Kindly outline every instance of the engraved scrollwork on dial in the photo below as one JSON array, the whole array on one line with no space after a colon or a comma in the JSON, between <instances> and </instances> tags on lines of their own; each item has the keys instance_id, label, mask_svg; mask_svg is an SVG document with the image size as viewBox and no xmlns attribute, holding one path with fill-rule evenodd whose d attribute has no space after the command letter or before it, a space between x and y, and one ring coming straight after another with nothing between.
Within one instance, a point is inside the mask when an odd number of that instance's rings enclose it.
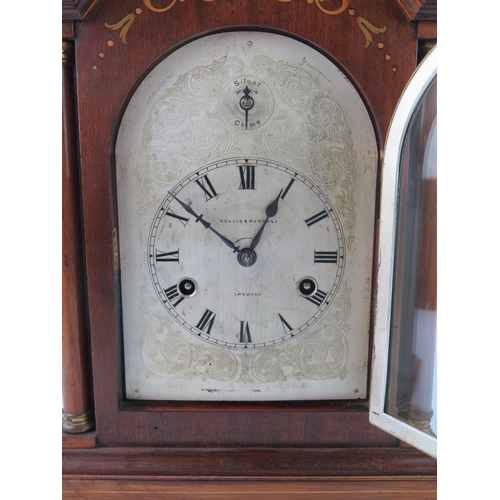
<instances>
[{"instance_id":1,"label":"engraved scrollwork on dial","mask_svg":"<svg viewBox=\"0 0 500 500\"><path fill-rule=\"evenodd\" d=\"M196 357L189 370L184 375L188 377L193 376L201 376L202 380L206 381L210 380L222 382L227 381L232 381L236 379L240 371L240 364L236 355L228 351L213 349L206 349Z\"/></svg>"},{"instance_id":2,"label":"engraved scrollwork on dial","mask_svg":"<svg viewBox=\"0 0 500 500\"><path fill-rule=\"evenodd\" d=\"M257 154L265 154L271 156L271 152L274 157L281 160L293 163L299 161L306 161L308 157L307 151L308 147L307 141L307 137L303 132L302 127L298 126L290 117L289 113L282 111L276 115L276 117L261 136L255 138L254 146Z\"/></svg>"},{"instance_id":3,"label":"engraved scrollwork on dial","mask_svg":"<svg viewBox=\"0 0 500 500\"><path fill-rule=\"evenodd\" d=\"M343 217L343 227L347 234L346 239L347 248L351 249L354 240L353 231L356 220L354 194L357 176L353 155L347 153L343 151L330 148L326 148L322 150L313 151L311 164L312 176L319 184L328 185L335 189L336 195L336 201L335 206L339 212Z\"/></svg>"},{"instance_id":4,"label":"engraved scrollwork on dial","mask_svg":"<svg viewBox=\"0 0 500 500\"><path fill-rule=\"evenodd\" d=\"M150 174L151 180L159 184L170 184L177 178L182 170L183 165L182 160L175 149L161 146L151 149L148 159L144 169Z\"/></svg>"},{"instance_id":5,"label":"engraved scrollwork on dial","mask_svg":"<svg viewBox=\"0 0 500 500\"><path fill-rule=\"evenodd\" d=\"M286 381L293 378L297 380L310 379L323 379L344 378L347 372L348 346L346 337L342 329L329 324L318 331L307 333L299 345L291 345L283 349L276 348L257 353L254 357L251 366L252 377L262 382L270 382ZM328 340L328 336L333 337ZM330 316L329 320L334 319Z\"/></svg>"},{"instance_id":6,"label":"engraved scrollwork on dial","mask_svg":"<svg viewBox=\"0 0 500 500\"><path fill-rule=\"evenodd\" d=\"M231 142L231 136L228 130L219 120L207 119L194 125L192 132L192 142L195 147L186 154L191 161L210 161L218 158L227 152L228 146Z\"/></svg>"},{"instance_id":7,"label":"engraved scrollwork on dial","mask_svg":"<svg viewBox=\"0 0 500 500\"><path fill-rule=\"evenodd\" d=\"M348 122L346 118L346 114L343 108L329 92L318 92L313 95L308 104L307 117L306 126L309 132L310 138L319 141L325 141L344 151L349 152L353 151L353 142L351 136L351 130Z\"/></svg>"},{"instance_id":8,"label":"engraved scrollwork on dial","mask_svg":"<svg viewBox=\"0 0 500 500\"><path fill-rule=\"evenodd\" d=\"M296 359L287 352L284 352L279 349L269 349L255 356L251 367L253 377L258 380L264 382L286 381L290 372L297 372L296 365Z\"/></svg>"},{"instance_id":9,"label":"engraved scrollwork on dial","mask_svg":"<svg viewBox=\"0 0 500 500\"><path fill-rule=\"evenodd\" d=\"M218 118L210 118L215 106L213 103L218 94L218 90L222 82L239 62L233 58L223 57L209 65L196 67L179 77L173 85L164 90L163 94L158 97L151 110L149 118L144 126L141 144L144 166L139 173L139 183L147 176L151 165L155 166L158 162L158 158L162 158L161 166L163 170L162 174L154 177L160 182L171 183L176 181L182 174L196 166L198 161L206 162L227 153L233 145L233 139ZM174 159L163 158L166 151L174 153Z\"/></svg>"},{"instance_id":10,"label":"engraved scrollwork on dial","mask_svg":"<svg viewBox=\"0 0 500 500\"><path fill-rule=\"evenodd\" d=\"M343 379L347 373L346 364L348 356L348 346L345 337L338 332L334 332L335 339L329 342L316 338L311 338L302 346L301 353L299 357L301 364L301 370L303 377L311 379L326 379L339 377Z\"/></svg>"},{"instance_id":11,"label":"engraved scrollwork on dial","mask_svg":"<svg viewBox=\"0 0 500 500\"><path fill-rule=\"evenodd\" d=\"M356 221L354 195L357 178L355 155L350 125L345 110L331 92L325 91L309 72L297 66L288 65L281 61L277 62L266 56L262 55L253 58L251 65L253 70L267 79L279 98L281 104L279 110L264 130L256 135L253 146L255 153L290 162L304 162L308 165L313 180L320 185L336 191L336 207L344 217L343 226L348 233L347 244L350 249L354 238L352 231Z\"/></svg>"},{"instance_id":12,"label":"engraved scrollwork on dial","mask_svg":"<svg viewBox=\"0 0 500 500\"><path fill-rule=\"evenodd\" d=\"M252 360L251 367L251 373L258 381L269 382L285 381L291 378L299 380L306 379L330 379L337 378L344 379L347 373L347 364L349 356L349 348L347 338L348 327L347 322L351 311L350 290L345 283L340 294L334 302L335 312L328 317L325 325L320 329L309 333L303 337L301 343L288 346L284 349L274 348L256 354Z\"/></svg>"},{"instance_id":13,"label":"engraved scrollwork on dial","mask_svg":"<svg viewBox=\"0 0 500 500\"><path fill-rule=\"evenodd\" d=\"M172 128L176 129L185 125L190 115L190 111L184 100L175 97L171 97L162 102L162 103L155 112L155 119L152 124L153 131L159 138L167 140L171 137L171 132Z\"/></svg>"},{"instance_id":14,"label":"engraved scrollwork on dial","mask_svg":"<svg viewBox=\"0 0 500 500\"><path fill-rule=\"evenodd\" d=\"M277 75L276 80L276 84L280 92L282 99L293 109L300 111L302 111L309 101L314 90L314 85L310 74L298 67L294 66L287 66L280 62L279 66L280 70Z\"/></svg>"},{"instance_id":15,"label":"engraved scrollwork on dial","mask_svg":"<svg viewBox=\"0 0 500 500\"><path fill-rule=\"evenodd\" d=\"M172 338L169 335L160 345L158 350L155 353L155 357L159 358L156 362L156 370L161 370L161 372L169 374L180 374L192 365L193 359L192 346L181 338Z\"/></svg>"},{"instance_id":16,"label":"engraved scrollwork on dial","mask_svg":"<svg viewBox=\"0 0 500 500\"><path fill-rule=\"evenodd\" d=\"M188 171L192 170L200 165L224 156L240 153L239 142L236 132L229 129L220 116L216 99L219 94L219 88L235 71L241 71L243 64L239 58L226 56L213 61L210 65L197 66L180 76L174 83L163 90L151 107L148 118L144 123L140 145L140 161L137 166L136 175L138 185L142 194L138 211L139 218L147 224L147 214L159 203L156 194L157 187L173 184ZM145 236L141 229L141 239Z\"/></svg>"},{"instance_id":17,"label":"engraved scrollwork on dial","mask_svg":"<svg viewBox=\"0 0 500 500\"><path fill-rule=\"evenodd\" d=\"M153 308L154 300L143 289L140 309L142 320L142 335L141 344L142 358L149 374L158 377L176 376L189 379L200 376L204 380L211 380L223 382L237 379L241 371L241 363L236 355L231 352L213 348L204 348L200 345L187 341L180 335L173 332L171 320L164 315L156 313Z\"/></svg>"},{"instance_id":18,"label":"engraved scrollwork on dial","mask_svg":"<svg viewBox=\"0 0 500 500\"><path fill-rule=\"evenodd\" d=\"M347 363L349 356L347 336L348 329L347 322L351 312L350 297L350 289L344 284L341 295L334 302L335 310L328 318L326 324L318 330L309 333L292 345L267 349L256 353L235 353L231 351L205 347L188 341L181 336L172 332L171 320L164 315L156 313L152 307L154 300L143 291L141 306L143 334L142 339L142 357L151 375L159 377L175 376L190 379L199 377L205 381L252 383L256 380L263 382L285 382L290 379L303 380L344 378L347 373Z\"/></svg>"},{"instance_id":19,"label":"engraved scrollwork on dial","mask_svg":"<svg viewBox=\"0 0 500 500\"><path fill-rule=\"evenodd\" d=\"M192 364L192 358L191 354L192 346L188 343L181 339L174 338L165 330L167 325L162 322L150 326L144 333L143 337L142 358L150 372L157 376L164 376L170 374L179 374ZM176 359L179 350L182 354Z\"/></svg>"}]
</instances>

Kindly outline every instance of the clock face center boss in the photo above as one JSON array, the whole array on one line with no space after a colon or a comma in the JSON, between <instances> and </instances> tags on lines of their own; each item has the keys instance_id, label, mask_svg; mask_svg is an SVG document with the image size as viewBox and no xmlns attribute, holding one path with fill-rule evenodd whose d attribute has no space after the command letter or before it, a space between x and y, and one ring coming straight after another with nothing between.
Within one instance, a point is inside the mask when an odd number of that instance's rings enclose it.
<instances>
[{"instance_id":1,"label":"clock face center boss","mask_svg":"<svg viewBox=\"0 0 500 500\"><path fill-rule=\"evenodd\" d=\"M124 112L116 146L125 380L128 399L249 400L354 399L366 396L377 147L372 125L361 98L340 69L318 52L294 39L263 32L233 32L208 36L187 44L161 61L137 89Z\"/></svg>"}]
</instances>

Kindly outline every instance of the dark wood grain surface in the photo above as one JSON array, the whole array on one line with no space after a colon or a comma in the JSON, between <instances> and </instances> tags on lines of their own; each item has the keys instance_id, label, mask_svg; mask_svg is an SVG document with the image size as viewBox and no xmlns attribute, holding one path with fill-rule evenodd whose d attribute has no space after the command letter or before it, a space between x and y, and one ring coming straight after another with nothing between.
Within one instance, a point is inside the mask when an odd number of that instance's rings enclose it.
<instances>
[{"instance_id":1,"label":"dark wood grain surface","mask_svg":"<svg viewBox=\"0 0 500 500\"><path fill-rule=\"evenodd\" d=\"M409 21L417 21L424 20L422 21L437 20L437 0L395 0Z\"/></svg>"},{"instance_id":2,"label":"dark wood grain surface","mask_svg":"<svg viewBox=\"0 0 500 500\"><path fill-rule=\"evenodd\" d=\"M139 477L131 478L91 479L83 477L63 480L63 500L92 500L117 497L150 500L174 499L179 500L208 500L229 499L248 500L253 499L294 500L329 500L333 499L344 500L366 500L376 498L387 500L431 500L437 498L436 487L436 478L406 478L394 477L381 479L376 477L364 478L346 478L338 479L326 478L322 480L278 478L274 480L263 480L259 478L248 478L248 480L238 480L198 478L188 481L179 479L172 481Z\"/></svg>"},{"instance_id":3,"label":"dark wood grain surface","mask_svg":"<svg viewBox=\"0 0 500 500\"><path fill-rule=\"evenodd\" d=\"M207 450L196 448L107 447L103 448L76 450L63 450L63 474L68 477L73 475L84 474L94 477L117 476L179 477L188 476L250 477L254 476L271 477L290 477L403 476L414 474L422 476L436 475L435 460L410 447L380 449L371 447L367 448L289 448L285 449L267 448L262 449L254 448L246 449L214 448Z\"/></svg>"},{"instance_id":4,"label":"dark wood grain surface","mask_svg":"<svg viewBox=\"0 0 500 500\"><path fill-rule=\"evenodd\" d=\"M93 9L97 8L102 0L62 0L62 15L63 21L81 21L85 19L89 16Z\"/></svg>"}]
</instances>

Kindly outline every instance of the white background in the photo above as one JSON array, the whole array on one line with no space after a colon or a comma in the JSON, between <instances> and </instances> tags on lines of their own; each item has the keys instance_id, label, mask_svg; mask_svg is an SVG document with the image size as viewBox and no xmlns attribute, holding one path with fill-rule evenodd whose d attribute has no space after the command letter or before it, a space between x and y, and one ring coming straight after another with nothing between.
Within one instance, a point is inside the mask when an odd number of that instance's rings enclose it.
<instances>
[{"instance_id":1,"label":"white background","mask_svg":"<svg viewBox=\"0 0 500 500\"><path fill-rule=\"evenodd\" d=\"M492 0L476 3L456 0L453 4L441 1L439 11L439 129L438 133L439 209L439 308L438 379L440 422L439 437L439 499L491 498L498 489L499 408L498 397L500 342L499 312L500 306L499 230L500 210L500 113L498 59L500 5ZM4 382L1 423L4 433L3 452L10 460L4 476L4 489L22 491L25 498L37 498L41 491L49 498L58 498L61 490L61 334L61 120L61 7L58 1L44 5L44 14L30 10L21 20L19 3L2 4L4 27L0 32L3 70L2 87L2 180L0 187L2 240L0 261L2 281L2 349L1 378ZM459 238L466 230L470 238ZM25 480L29 469L30 481Z\"/></svg>"}]
</instances>

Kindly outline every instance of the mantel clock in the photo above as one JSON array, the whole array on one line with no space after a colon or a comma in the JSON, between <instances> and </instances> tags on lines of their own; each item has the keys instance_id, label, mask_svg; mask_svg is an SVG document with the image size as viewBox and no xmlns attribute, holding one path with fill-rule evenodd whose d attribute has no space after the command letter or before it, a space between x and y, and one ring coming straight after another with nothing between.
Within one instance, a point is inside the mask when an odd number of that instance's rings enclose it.
<instances>
[{"instance_id":1,"label":"mantel clock","mask_svg":"<svg viewBox=\"0 0 500 500\"><path fill-rule=\"evenodd\" d=\"M379 214L383 150L391 119L402 91L416 67L418 47L436 35L433 19L407 21L399 1L331 0L208 1L110 0L93 3L63 2L63 34L67 57L63 61L66 202L65 247L71 258L66 274L65 369L72 388L65 391L65 469L68 480L101 458L100 478L112 476L118 469L147 477L236 476L243 470L252 475L334 477L413 474L434 481L435 461L371 424L368 420L372 369L374 294L378 284ZM268 462L270 449L277 459Z\"/></svg>"}]
</instances>

